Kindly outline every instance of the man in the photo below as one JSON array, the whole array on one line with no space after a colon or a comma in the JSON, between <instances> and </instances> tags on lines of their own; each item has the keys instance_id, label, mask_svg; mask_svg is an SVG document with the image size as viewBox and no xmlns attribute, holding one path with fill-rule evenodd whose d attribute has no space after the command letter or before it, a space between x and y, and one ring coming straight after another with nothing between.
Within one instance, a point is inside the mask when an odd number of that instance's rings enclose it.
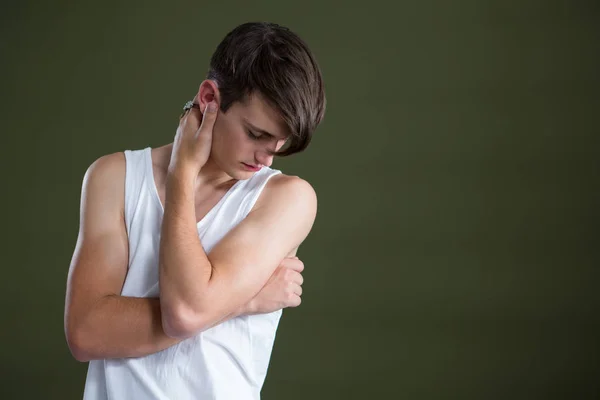
<instances>
[{"instance_id":1,"label":"man","mask_svg":"<svg viewBox=\"0 0 600 400\"><path fill-rule=\"evenodd\" d=\"M316 213L316 194L306 181L270 168L274 155L288 155L304 150L325 112L325 95L320 69L306 44L289 29L271 23L249 23L238 26L225 37L213 54L207 79L202 82L193 100L186 105L173 143L157 148L115 153L96 160L86 172L82 188L80 230L69 273L65 310L65 333L75 359L89 362L84 399L258 399L265 376L281 309L300 305L303 264L294 254L311 229Z\"/></svg>"}]
</instances>

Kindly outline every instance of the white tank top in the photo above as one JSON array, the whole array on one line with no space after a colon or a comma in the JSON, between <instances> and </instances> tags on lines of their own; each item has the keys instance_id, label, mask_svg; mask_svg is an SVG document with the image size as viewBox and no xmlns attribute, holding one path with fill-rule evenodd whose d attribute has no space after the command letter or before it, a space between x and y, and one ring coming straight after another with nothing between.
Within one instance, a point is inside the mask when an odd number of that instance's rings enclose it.
<instances>
[{"instance_id":1,"label":"white tank top","mask_svg":"<svg viewBox=\"0 0 600 400\"><path fill-rule=\"evenodd\" d=\"M234 400L259 399L261 388L264 382L277 328L282 310L271 313L233 318L155 354L137 358L94 360L90 361L85 385L84 400L167 400L230 399ZM159 241L163 210L154 181L150 147L142 150L125 151L126 165L125 194L125 220L129 243L129 266L121 295L139 297L159 297L158 270ZM206 253L250 212L269 178L281 172L264 166L249 179L237 182L197 225L203 247Z\"/></svg>"}]
</instances>

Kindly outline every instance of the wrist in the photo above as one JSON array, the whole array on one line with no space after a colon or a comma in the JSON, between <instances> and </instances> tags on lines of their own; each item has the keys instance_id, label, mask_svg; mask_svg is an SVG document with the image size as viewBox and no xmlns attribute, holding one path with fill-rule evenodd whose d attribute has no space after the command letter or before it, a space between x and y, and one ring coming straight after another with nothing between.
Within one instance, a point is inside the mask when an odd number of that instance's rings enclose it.
<instances>
[{"instance_id":1,"label":"wrist","mask_svg":"<svg viewBox=\"0 0 600 400\"><path fill-rule=\"evenodd\" d=\"M166 181L167 185L167 189L172 188L176 188L187 187L194 184L197 176L197 170L188 166L173 166L169 165L167 172L167 177Z\"/></svg>"}]
</instances>

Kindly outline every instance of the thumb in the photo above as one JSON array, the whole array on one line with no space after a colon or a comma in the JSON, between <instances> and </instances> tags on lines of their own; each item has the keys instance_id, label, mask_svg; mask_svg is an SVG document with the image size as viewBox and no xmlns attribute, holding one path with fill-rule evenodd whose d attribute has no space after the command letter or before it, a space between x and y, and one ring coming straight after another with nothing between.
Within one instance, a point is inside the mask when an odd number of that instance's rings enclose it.
<instances>
[{"instance_id":1,"label":"thumb","mask_svg":"<svg viewBox=\"0 0 600 400\"><path fill-rule=\"evenodd\" d=\"M208 113L216 113L217 109L217 104L215 100L212 100L212 101L208 103L206 109L204 110Z\"/></svg>"},{"instance_id":2,"label":"thumb","mask_svg":"<svg viewBox=\"0 0 600 400\"><path fill-rule=\"evenodd\" d=\"M212 130L216 117L218 109L217 103L213 100L205 106L205 110L199 130L203 131L204 130Z\"/></svg>"}]
</instances>

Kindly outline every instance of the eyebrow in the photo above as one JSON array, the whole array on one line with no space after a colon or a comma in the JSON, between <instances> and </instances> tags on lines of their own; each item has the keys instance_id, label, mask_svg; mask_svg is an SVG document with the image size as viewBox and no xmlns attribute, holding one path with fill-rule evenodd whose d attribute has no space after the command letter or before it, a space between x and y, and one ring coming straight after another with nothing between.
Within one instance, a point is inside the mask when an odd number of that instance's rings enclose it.
<instances>
[{"instance_id":1,"label":"eyebrow","mask_svg":"<svg viewBox=\"0 0 600 400\"><path fill-rule=\"evenodd\" d=\"M279 137L267 131L257 127L247 120L248 119L243 118L243 120L250 128L258 133L269 136L273 138L282 139L286 139L286 137Z\"/></svg>"}]
</instances>

